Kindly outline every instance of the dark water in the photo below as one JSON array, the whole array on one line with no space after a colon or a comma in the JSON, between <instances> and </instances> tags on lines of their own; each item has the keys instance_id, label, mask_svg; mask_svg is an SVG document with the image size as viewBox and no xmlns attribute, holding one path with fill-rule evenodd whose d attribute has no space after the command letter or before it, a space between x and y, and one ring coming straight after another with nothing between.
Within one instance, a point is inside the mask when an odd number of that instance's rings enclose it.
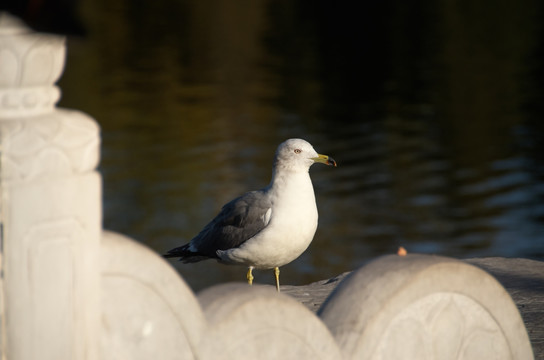
<instances>
[{"instance_id":1,"label":"dark water","mask_svg":"<svg viewBox=\"0 0 544 360\"><path fill-rule=\"evenodd\" d=\"M104 180L104 227L129 235L161 253L190 239L218 212L222 204L243 192L268 185L275 146L289 137L305 137L320 152L333 156L339 163L338 169L316 165L311 169L320 215L320 225L310 249L293 263L282 268L282 283L301 284L327 278L352 269L379 255L394 253L400 244L412 252L439 254L453 257L498 256L544 259L544 61L542 3L536 0L508 1L387 1L383 2L277 1L232 2L225 0L184 1L164 0L146 2L82 0L81 17L88 30L86 39L69 38L66 72L60 82L64 94L60 106L79 109L95 117L102 127L103 146L101 169ZM244 281L245 269L208 262L188 265L173 263L194 290L224 281ZM274 283L272 272L256 272L256 282Z\"/></svg>"}]
</instances>

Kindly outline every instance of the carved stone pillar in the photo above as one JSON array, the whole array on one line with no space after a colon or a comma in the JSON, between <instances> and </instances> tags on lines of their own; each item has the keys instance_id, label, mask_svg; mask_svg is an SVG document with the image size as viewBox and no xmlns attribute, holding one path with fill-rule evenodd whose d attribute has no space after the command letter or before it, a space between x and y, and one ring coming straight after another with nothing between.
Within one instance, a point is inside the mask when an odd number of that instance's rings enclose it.
<instances>
[{"instance_id":1,"label":"carved stone pillar","mask_svg":"<svg viewBox=\"0 0 544 360\"><path fill-rule=\"evenodd\" d=\"M8 14L0 12L0 198L2 290L2 359L98 359L98 333L100 308L98 254L101 231L101 177L95 170L99 160L99 128L94 120L81 112L55 108L61 92L54 84L60 76L64 67L65 45L63 37L34 33Z\"/></svg>"}]
</instances>

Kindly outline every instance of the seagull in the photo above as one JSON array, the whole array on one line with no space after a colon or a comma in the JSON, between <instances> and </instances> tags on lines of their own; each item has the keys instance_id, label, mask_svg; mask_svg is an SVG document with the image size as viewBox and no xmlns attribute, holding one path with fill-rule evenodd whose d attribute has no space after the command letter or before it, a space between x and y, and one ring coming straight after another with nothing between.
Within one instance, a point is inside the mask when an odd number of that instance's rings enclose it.
<instances>
[{"instance_id":1,"label":"seagull","mask_svg":"<svg viewBox=\"0 0 544 360\"><path fill-rule=\"evenodd\" d=\"M215 259L221 263L248 266L246 277L249 285L253 283L253 269L274 269L276 291L280 292L279 275L279 267L288 264L300 256L308 247L313 239L318 223L318 214L314 192L308 169L316 162L336 167L336 161L327 155L318 154L310 143L302 139L289 139L280 144L276 150L273 166L272 177L269 185L259 190L247 192L224 205L218 215L205 226L189 243L171 250L162 256L169 258L177 258L184 263L190 263L208 259Z\"/></svg>"}]
</instances>

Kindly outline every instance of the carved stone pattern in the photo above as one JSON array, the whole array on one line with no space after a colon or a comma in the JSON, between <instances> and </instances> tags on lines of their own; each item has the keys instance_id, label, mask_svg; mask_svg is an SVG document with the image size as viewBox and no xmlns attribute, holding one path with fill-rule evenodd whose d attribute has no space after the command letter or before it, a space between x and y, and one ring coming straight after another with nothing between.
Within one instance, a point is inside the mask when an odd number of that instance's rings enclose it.
<instances>
[{"instance_id":1,"label":"carved stone pattern","mask_svg":"<svg viewBox=\"0 0 544 360\"><path fill-rule=\"evenodd\" d=\"M84 275L88 272L87 263L79 260L89 249L89 241L85 241L85 230L80 222L73 218L66 218L53 221L38 223L28 229L18 244L8 244L8 252L18 261L11 261L6 264L6 272L9 273L10 291L7 295L7 304L10 311L11 323L7 337L9 343L10 355L14 358L28 359L49 358L41 352L50 344L63 345L55 347L54 355L59 359L86 359L85 346L78 346L80 337L88 337L88 328L84 319L86 315L82 309L87 300L85 289L89 277ZM24 332L15 336L14 334L23 328Z\"/></svg>"},{"instance_id":2,"label":"carved stone pattern","mask_svg":"<svg viewBox=\"0 0 544 360\"><path fill-rule=\"evenodd\" d=\"M503 359L511 359L508 344L501 329L489 312L478 303L464 295L452 293L434 293L416 301L394 317L384 332L380 342L372 357L374 359L478 359L484 358Z\"/></svg>"},{"instance_id":3,"label":"carved stone pattern","mask_svg":"<svg viewBox=\"0 0 544 360\"><path fill-rule=\"evenodd\" d=\"M5 118L12 117L38 115L52 111L60 98L60 90L55 86L49 87L42 87L2 90L0 88L0 117ZM2 60L0 58L0 65Z\"/></svg>"},{"instance_id":4,"label":"carved stone pattern","mask_svg":"<svg viewBox=\"0 0 544 360\"><path fill-rule=\"evenodd\" d=\"M65 56L65 41L63 37L51 35L33 33L22 27L16 23L12 23L13 19L4 13L0 13L0 118L37 115L52 111L60 96L60 90L53 85L61 75L64 66Z\"/></svg>"},{"instance_id":5,"label":"carved stone pattern","mask_svg":"<svg viewBox=\"0 0 544 360\"><path fill-rule=\"evenodd\" d=\"M64 110L57 110L50 114L34 117L0 121L0 143L2 147L2 180L31 180L37 177L80 174L95 169L99 160L99 128L94 120L81 112Z\"/></svg>"},{"instance_id":6,"label":"carved stone pattern","mask_svg":"<svg viewBox=\"0 0 544 360\"><path fill-rule=\"evenodd\" d=\"M76 358L73 338L75 331L76 302L81 291L78 287L82 286L82 270L76 259L84 252L79 249L83 231L80 224L74 219L65 219L60 221L34 225L24 238L29 284L29 298L33 304L27 307L31 311L38 309L30 318L34 323L30 329L35 332L29 339L41 338L44 342L54 343L54 336L60 336L71 340L66 341L67 346L61 349L63 354L58 354L60 358ZM50 319L57 319L54 333L42 331L48 328ZM39 350L34 348L34 356L38 357ZM56 279L52 283L50 279Z\"/></svg>"}]
</instances>

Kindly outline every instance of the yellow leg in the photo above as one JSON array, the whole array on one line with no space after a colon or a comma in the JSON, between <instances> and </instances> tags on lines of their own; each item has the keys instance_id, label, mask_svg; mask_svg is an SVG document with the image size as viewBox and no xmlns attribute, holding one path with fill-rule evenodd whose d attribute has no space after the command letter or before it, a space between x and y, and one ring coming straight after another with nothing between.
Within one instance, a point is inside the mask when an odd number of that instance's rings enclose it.
<instances>
[{"instance_id":1,"label":"yellow leg","mask_svg":"<svg viewBox=\"0 0 544 360\"><path fill-rule=\"evenodd\" d=\"M275 267L274 270L275 279L277 292L280 292L280 288L279 279L280 272L279 267Z\"/></svg>"},{"instance_id":2,"label":"yellow leg","mask_svg":"<svg viewBox=\"0 0 544 360\"><path fill-rule=\"evenodd\" d=\"M247 280L249 285L252 285L253 281L254 278L252 274L253 266L250 266L248 269L247 276L246 274Z\"/></svg>"}]
</instances>

